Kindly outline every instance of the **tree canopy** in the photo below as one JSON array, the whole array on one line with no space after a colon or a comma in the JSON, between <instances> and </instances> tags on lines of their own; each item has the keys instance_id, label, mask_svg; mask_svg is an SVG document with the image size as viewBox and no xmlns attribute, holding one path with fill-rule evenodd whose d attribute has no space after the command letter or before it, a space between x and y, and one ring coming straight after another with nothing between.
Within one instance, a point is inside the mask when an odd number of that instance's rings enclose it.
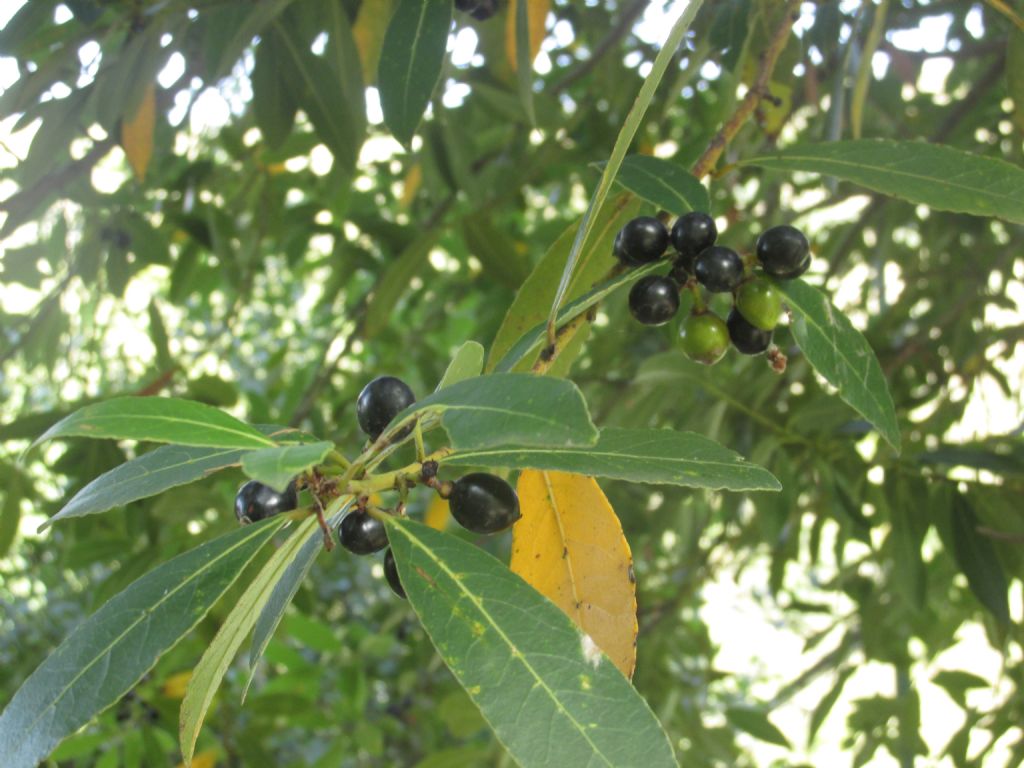
<instances>
[{"instance_id":1,"label":"tree canopy","mask_svg":"<svg viewBox=\"0 0 1024 768\"><path fill-rule=\"evenodd\" d=\"M30 0L0 10L0 621L0 753L15 766L208 766L775 765L1022 765L1024 655L1024 9L1019 2L523 0L167 0L162 3ZM618 233L641 215L672 224L688 212L710 213L720 246L735 250L740 278L720 293L675 244L632 262ZM695 363L693 318L717 318L727 347L734 300L742 317L782 318L753 356L732 348L713 366ZM516 489L522 517L507 534L464 529L459 493L505 491L473 473L496 475ZM781 224L798 228L810 242L810 267L798 277L774 274L757 238ZM279 514L240 527L231 506L248 479L298 497ZM369 430L356 399L380 375L398 376L414 392ZM635 321L635 287L672 271L671 320L655 328ZM390 550L359 558L331 538L345 515Z\"/></svg>"}]
</instances>

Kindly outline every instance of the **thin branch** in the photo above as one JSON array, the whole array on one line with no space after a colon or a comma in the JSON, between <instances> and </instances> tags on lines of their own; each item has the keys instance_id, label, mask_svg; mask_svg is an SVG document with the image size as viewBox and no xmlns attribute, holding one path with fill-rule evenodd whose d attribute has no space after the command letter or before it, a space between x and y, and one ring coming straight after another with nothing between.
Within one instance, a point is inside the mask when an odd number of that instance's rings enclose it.
<instances>
[{"instance_id":1,"label":"thin branch","mask_svg":"<svg viewBox=\"0 0 1024 768\"><path fill-rule=\"evenodd\" d=\"M597 64L629 31L636 20L647 6L647 0L634 0L632 4L627 7L618 21L594 49L590 57L580 63L547 89L550 93L557 94L566 89L574 83L588 74Z\"/></svg>"},{"instance_id":2,"label":"thin branch","mask_svg":"<svg viewBox=\"0 0 1024 768\"><path fill-rule=\"evenodd\" d=\"M761 54L761 64L757 79L729 119L712 139L704 152L692 168L692 173L696 178L701 178L710 172L716 165L722 153L747 121L755 112L762 99L769 95L768 84L778 59L787 44L793 24L799 17L800 0L790 0L788 4L782 21L773 35L767 47Z\"/></svg>"}]
</instances>

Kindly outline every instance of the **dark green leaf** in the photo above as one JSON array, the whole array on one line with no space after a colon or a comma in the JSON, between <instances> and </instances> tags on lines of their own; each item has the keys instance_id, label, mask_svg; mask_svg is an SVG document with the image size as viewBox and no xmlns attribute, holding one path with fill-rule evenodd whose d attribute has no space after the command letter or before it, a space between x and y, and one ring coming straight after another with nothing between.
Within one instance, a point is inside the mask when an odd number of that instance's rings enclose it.
<instances>
[{"instance_id":1,"label":"dark green leaf","mask_svg":"<svg viewBox=\"0 0 1024 768\"><path fill-rule=\"evenodd\" d=\"M644 700L600 650L565 614L492 556L472 544L407 519L388 517L389 538L401 579L413 607L440 654L516 761L523 766L644 766L648 768L676 766L670 743Z\"/></svg>"},{"instance_id":2,"label":"dark green leaf","mask_svg":"<svg viewBox=\"0 0 1024 768\"><path fill-rule=\"evenodd\" d=\"M729 707L725 713L727 718L733 725L760 740L787 748L791 748L789 742L779 729L770 721L764 712L746 707Z\"/></svg>"},{"instance_id":3,"label":"dark green leaf","mask_svg":"<svg viewBox=\"0 0 1024 768\"><path fill-rule=\"evenodd\" d=\"M867 419L896 450L900 450L900 434L893 403L884 375L873 351L861 333L855 329L847 316L834 307L823 293L800 280L774 280L785 297L786 303L793 312L792 333L811 365L837 389L840 397Z\"/></svg>"},{"instance_id":4,"label":"dark green leaf","mask_svg":"<svg viewBox=\"0 0 1024 768\"><path fill-rule=\"evenodd\" d=\"M1013 101L1014 107L1014 120L1019 131L1024 131L1024 30L1010 30L1007 46L1006 61L1005 67L1008 92Z\"/></svg>"},{"instance_id":5,"label":"dark green leaf","mask_svg":"<svg viewBox=\"0 0 1024 768\"><path fill-rule=\"evenodd\" d=\"M436 242L438 233L432 229L421 234L408 245L382 274L375 288L367 310L364 331L366 338L373 338L386 329L395 311L396 305L408 289L411 281L428 263L429 252Z\"/></svg>"},{"instance_id":6,"label":"dark green leaf","mask_svg":"<svg viewBox=\"0 0 1024 768\"><path fill-rule=\"evenodd\" d=\"M242 469L249 477L282 492L297 475L321 463L335 445L329 441L318 442L261 449L245 453L241 459Z\"/></svg>"},{"instance_id":7,"label":"dark green leaf","mask_svg":"<svg viewBox=\"0 0 1024 768\"><path fill-rule=\"evenodd\" d=\"M271 30L262 40L255 53L255 61L251 77L253 92L252 106L256 122L268 146L275 148L280 146L291 132L298 107L294 83L286 80L283 73L296 71L293 67L283 67L290 57L279 30Z\"/></svg>"},{"instance_id":8,"label":"dark green leaf","mask_svg":"<svg viewBox=\"0 0 1024 768\"><path fill-rule=\"evenodd\" d=\"M754 165L772 170L816 172L856 183L874 191L938 209L1001 218L1011 222L1024 223L1024 170L1001 160L972 154L946 146L922 142L879 140L853 140L791 147L770 155L760 156L741 161L739 165Z\"/></svg>"},{"instance_id":9,"label":"dark green leaf","mask_svg":"<svg viewBox=\"0 0 1024 768\"><path fill-rule=\"evenodd\" d=\"M581 393L573 383L567 380L524 374L494 374L465 380L431 394L397 416L387 431L394 432L404 423L411 422L415 414L438 413L454 448L464 450L486 448L500 445L543 446L593 445L598 436Z\"/></svg>"},{"instance_id":10,"label":"dark green leaf","mask_svg":"<svg viewBox=\"0 0 1024 768\"><path fill-rule=\"evenodd\" d=\"M263 435L256 429L215 408L196 402L172 398L148 397L119 397L89 405L66 417L49 429L35 441L34 445L50 439L74 436L102 438L144 440L173 443L183 445L228 448L260 448L276 445L273 440Z\"/></svg>"},{"instance_id":11,"label":"dark green leaf","mask_svg":"<svg viewBox=\"0 0 1024 768\"><path fill-rule=\"evenodd\" d=\"M5 768L33 768L62 740L119 699L151 668L158 658L190 631L232 584L246 564L287 520L282 516L254 525L240 528L178 556L142 577L84 621L28 678L0 716L0 748Z\"/></svg>"},{"instance_id":12,"label":"dark green leaf","mask_svg":"<svg viewBox=\"0 0 1024 768\"><path fill-rule=\"evenodd\" d=\"M458 452L444 459L443 463L455 465L542 469L613 478L636 482L677 485L712 489L743 490L779 490L782 486L767 470L746 461L741 456L713 441L696 433L654 430L605 428L595 445L587 447L517 448L502 447Z\"/></svg>"},{"instance_id":13,"label":"dark green leaf","mask_svg":"<svg viewBox=\"0 0 1024 768\"><path fill-rule=\"evenodd\" d=\"M399 142L407 146L413 137L439 78L444 58L451 21L452 6L448 0L399 0L385 35L378 70L378 84L385 123Z\"/></svg>"},{"instance_id":14,"label":"dark green leaf","mask_svg":"<svg viewBox=\"0 0 1024 768\"><path fill-rule=\"evenodd\" d=\"M1008 587L1007 580L991 540L978 531L978 521L975 511L964 495L956 493L951 508L951 529L953 540L953 552L958 564L966 577L971 590L982 604L1004 626L1010 621L1007 592Z\"/></svg>"},{"instance_id":15,"label":"dark green leaf","mask_svg":"<svg viewBox=\"0 0 1024 768\"><path fill-rule=\"evenodd\" d=\"M17 535L21 517L21 490L18 484L6 478L3 493L3 502L0 506L0 559L4 558L7 554Z\"/></svg>"},{"instance_id":16,"label":"dark green leaf","mask_svg":"<svg viewBox=\"0 0 1024 768\"><path fill-rule=\"evenodd\" d=\"M623 162L614 181L631 192L664 210L678 215L693 211L710 212L710 202L707 191L701 182L685 169L675 163L648 155L628 155ZM603 168L605 164L600 162L596 167Z\"/></svg>"},{"instance_id":17,"label":"dark green leaf","mask_svg":"<svg viewBox=\"0 0 1024 768\"><path fill-rule=\"evenodd\" d=\"M933 684L943 687L961 707L965 707L966 692L971 689L980 688L989 688L990 684L986 679L970 672L959 670L941 670L932 677Z\"/></svg>"}]
</instances>

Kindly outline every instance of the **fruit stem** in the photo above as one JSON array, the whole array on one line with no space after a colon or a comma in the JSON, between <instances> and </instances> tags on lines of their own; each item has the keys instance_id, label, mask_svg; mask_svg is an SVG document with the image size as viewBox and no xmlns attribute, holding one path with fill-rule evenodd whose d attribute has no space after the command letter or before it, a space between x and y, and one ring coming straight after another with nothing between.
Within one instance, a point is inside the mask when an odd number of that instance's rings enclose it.
<instances>
[{"instance_id":1,"label":"fruit stem","mask_svg":"<svg viewBox=\"0 0 1024 768\"><path fill-rule=\"evenodd\" d=\"M707 310L707 306L699 284L695 279L690 279L684 287L688 288L693 298L693 303L692 314L704 314Z\"/></svg>"},{"instance_id":2,"label":"fruit stem","mask_svg":"<svg viewBox=\"0 0 1024 768\"><path fill-rule=\"evenodd\" d=\"M426 459L426 454L421 423L419 419L417 419L414 430L414 436L417 460L422 463Z\"/></svg>"},{"instance_id":3,"label":"fruit stem","mask_svg":"<svg viewBox=\"0 0 1024 768\"><path fill-rule=\"evenodd\" d=\"M341 467L346 470L351 466L351 462L344 457L339 451L331 450L328 455L329 459Z\"/></svg>"},{"instance_id":4,"label":"fruit stem","mask_svg":"<svg viewBox=\"0 0 1024 768\"><path fill-rule=\"evenodd\" d=\"M438 462L450 453L450 448L441 448L425 457L423 461L418 461L394 471L368 476L364 479L348 481L344 492L356 495L368 495L372 493L391 490L400 490L403 482L410 487L420 482L423 465L430 461Z\"/></svg>"}]
</instances>

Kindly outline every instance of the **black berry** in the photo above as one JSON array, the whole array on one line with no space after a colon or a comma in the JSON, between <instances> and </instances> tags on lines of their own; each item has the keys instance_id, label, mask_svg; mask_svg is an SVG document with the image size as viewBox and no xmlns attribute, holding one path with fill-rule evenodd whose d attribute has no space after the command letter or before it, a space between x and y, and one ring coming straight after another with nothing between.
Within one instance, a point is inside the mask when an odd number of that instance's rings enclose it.
<instances>
[{"instance_id":1,"label":"black berry","mask_svg":"<svg viewBox=\"0 0 1024 768\"><path fill-rule=\"evenodd\" d=\"M384 523L362 510L357 510L351 512L344 517L338 527L338 537L341 545L351 552L358 555L367 555L381 550L388 544Z\"/></svg>"},{"instance_id":2,"label":"black berry","mask_svg":"<svg viewBox=\"0 0 1024 768\"><path fill-rule=\"evenodd\" d=\"M626 224L618 233L614 241L613 254L623 263L632 266L653 262L661 258L668 246L669 235L661 221L653 217L637 217Z\"/></svg>"},{"instance_id":3,"label":"black berry","mask_svg":"<svg viewBox=\"0 0 1024 768\"><path fill-rule=\"evenodd\" d=\"M756 245L757 258L768 275L788 279L803 273L809 265L809 244L802 232L789 225L780 225L767 230L758 237Z\"/></svg>"},{"instance_id":4,"label":"black berry","mask_svg":"<svg viewBox=\"0 0 1024 768\"><path fill-rule=\"evenodd\" d=\"M728 315L726 322L731 342L738 351L746 355L756 355L765 351L771 343L773 334L771 330L761 330L746 320L742 314L734 307Z\"/></svg>"},{"instance_id":5,"label":"black berry","mask_svg":"<svg viewBox=\"0 0 1024 768\"><path fill-rule=\"evenodd\" d=\"M384 573L388 584L394 593L401 598L405 599L407 597L406 592L400 581L392 550L388 548L385 554L383 564Z\"/></svg>"},{"instance_id":6,"label":"black berry","mask_svg":"<svg viewBox=\"0 0 1024 768\"><path fill-rule=\"evenodd\" d=\"M450 510L454 518L465 528L475 533L488 534L506 529L520 518L518 497L513 489L505 480L492 474L484 473L472 473L462 477L454 483L449 498Z\"/></svg>"},{"instance_id":7,"label":"black berry","mask_svg":"<svg viewBox=\"0 0 1024 768\"><path fill-rule=\"evenodd\" d=\"M715 243L718 232L713 218L705 212L691 212L679 217L674 224L671 231L671 241L673 246L679 254L692 260L701 252Z\"/></svg>"},{"instance_id":8,"label":"black berry","mask_svg":"<svg viewBox=\"0 0 1024 768\"><path fill-rule=\"evenodd\" d=\"M235 511L236 517L241 523L245 524L259 521L280 513L297 508L297 495L295 481L290 482L284 492L277 492L273 488L252 480L242 485L238 491L235 500Z\"/></svg>"},{"instance_id":9,"label":"black berry","mask_svg":"<svg viewBox=\"0 0 1024 768\"><path fill-rule=\"evenodd\" d=\"M395 416L415 402L415 396L411 389L401 380L392 376L381 376L370 381L359 394L356 406L358 422L362 431L375 441Z\"/></svg>"},{"instance_id":10,"label":"black berry","mask_svg":"<svg viewBox=\"0 0 1024 768\"><path fill-rule=\"evenodd\" d=\"M498 11L500 4L500 0L455 0L455 8L460 11L468 13L476 19L482 21L488 19Z\"/></svg>"},{"instance_id":11,"label":"black berry","mask_svg":"<svg viewBox=\"0 0 1024 768\"><path fill-rule=\"evenodd\" d=\"M677 313L680 303L678 286L675 281L667 277L650 275L641 279L631 289L629 295L629 309L634 318L644 325L661 325L669 321Z\"/></svg>"},{"instance_id":12,"label":"black berry","mask_svg":"<svg viewBox=\"0 0 1024 768\"><path fill-rule=\"evenodd\" d=\"M742 258L732 249L719 246L713 246L702 251L696 259L695 272L698 281L710 291L716 293L729 292L734 290L742 280L744 270Z\"/></svg>"}]
</instances>

